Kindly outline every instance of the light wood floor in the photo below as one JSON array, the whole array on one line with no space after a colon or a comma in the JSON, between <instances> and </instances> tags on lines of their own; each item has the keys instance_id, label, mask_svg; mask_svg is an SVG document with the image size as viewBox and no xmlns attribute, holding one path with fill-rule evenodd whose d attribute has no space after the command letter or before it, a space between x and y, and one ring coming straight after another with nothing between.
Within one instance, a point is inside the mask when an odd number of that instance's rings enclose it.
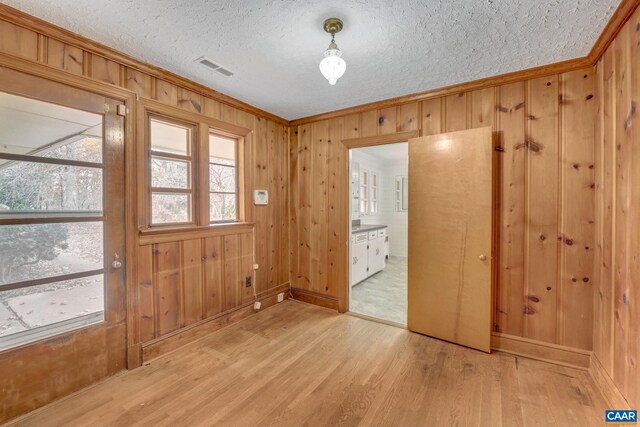
<instances>
[{"instance_id":1,"label":"light wood floor","mask_svg":"<svg viewBox=\"0 0 640 427\"><path fill-rule=\"evenodd\" d=\"M19 425L128 426L149 425L184 426L217 425L240 426L352 426L526 426L567 425L576 426L603 425L605 402L586 372L499 353L489 355L411 333L406 330L385 325L296 302L285 302L202 339L136 370L119 375L38 411L19 421Z\"/></svg>"}]
</instances>

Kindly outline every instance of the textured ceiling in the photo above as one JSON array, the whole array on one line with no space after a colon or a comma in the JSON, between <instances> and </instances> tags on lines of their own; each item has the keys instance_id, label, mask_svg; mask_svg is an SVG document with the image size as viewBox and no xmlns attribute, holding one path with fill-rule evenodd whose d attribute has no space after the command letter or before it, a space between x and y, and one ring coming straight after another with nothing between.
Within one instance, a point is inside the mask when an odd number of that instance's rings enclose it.
<instances>
[{"instance_id":1,"label":"textured ceiling","mask_svg":"<svg viewBox=\"0 0 640 427\"><path fill-rule=\"evenodd\" d=\"M9 5L114 48L142 60L169 70L287 119L296 118L546 64L586 55L605 26L620 0L312 0L110 0L0 0ZM335 37L347 63L346 74L331 87L318 70L318 64L330 39L321 27L324 19L332 16L343 19L346 28ZM204 55L236 73L233 78L225 78L192 62Z\"/></svg>"}]
</instances>

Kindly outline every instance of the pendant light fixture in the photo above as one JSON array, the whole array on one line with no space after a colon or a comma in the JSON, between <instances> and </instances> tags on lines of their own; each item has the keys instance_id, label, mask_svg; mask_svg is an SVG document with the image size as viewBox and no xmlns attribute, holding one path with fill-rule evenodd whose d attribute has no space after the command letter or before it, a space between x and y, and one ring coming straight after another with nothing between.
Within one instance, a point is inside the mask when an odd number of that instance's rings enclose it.
<instances>
[{"instance_id":1,"label":"pendant light fixture","mask_svg":"<svg viewBox=\"0 0 640 427\"><path fill-rule=\"evenodd\" d=\"M324 21L324 30L332 36L331 42L328 48L324 53L324 57L321 61L319 65L320 70L324 77L329 81L330 85L335 85L337 81L344 73L346 69L346 62L341 57L342 53L335 42L335 34L341 31L343 27L343 22L337 18L330 18Z\"/></svg>"}]
</instances>

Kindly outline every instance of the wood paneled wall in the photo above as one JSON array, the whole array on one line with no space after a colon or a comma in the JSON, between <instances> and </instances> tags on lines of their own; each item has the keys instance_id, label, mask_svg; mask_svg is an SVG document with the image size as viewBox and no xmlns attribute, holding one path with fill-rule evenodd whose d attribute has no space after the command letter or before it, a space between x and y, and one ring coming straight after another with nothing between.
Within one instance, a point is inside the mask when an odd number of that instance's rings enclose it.
<instances>
[{"instance_id":1,"label":"wood paneled wall","mask_svg":"<svg viewBox=\"0 0 640 427\"><path fill-rule=\"evenodd\" d=\"M139 289L140 337L143 343L175 331L181 328L237 307L253 300L253 289L245 287L245 277L253 278L253 241L252 232L184 240L155 243L141 246L137 264L137 285Z\"/></svg>"},{"instance_id":2,"label":"wood paneled wall","mask_svg":"<svg viewBox=\"0 0 640 427\"><path fill-rule=\"evenodd\" d=\"M497 251L499 270L495 294L494 330L498 332L583 349L591 349L594 234L594 119L596 103L594 71L589 68L560 74L468 92L302 124L292 131L290 144L292 287L336 300L341 309L345 309L348 243L347 229L342 226L348 218L348 152L342 140L418 130L424 135L490 126L498 133L499 157L496 215L499 223Z\"/></svg>"},{"instance_id":3,"label":"wood paneled wall","mask_svg":"<svg viewBox=\"0 0 640 427\"><path fill-rule=\"evenodd\" d=\"M598 98L598 108L596 126L597 239L595 272L596 282L594 309L594 354L632 408L640 406L640 295L640 118L637 113L640 100L640 9L638 9L612 43L596 66L596 83Z\"/></svg>"},{"instance_id":4,"label":"wood paneled wall","mask_svg":"<svg viewBox=\"0 0 640 427\"><path fill-rule=\"evenodd\" d=\"M176 232L171 240L152 245L141 245L135 255L138 280L128 277L128 286L136 285L135 291L129 293L130 298L139 298L136 316L128 319L130 335L128 345L145 343L176 331L198 322L238 308L254 297L244 287L244 277L252 272L252 263L260 265L253 279L257 294L264 295L289 283L288 168L288 128L286 124L234 106L146 73L83 49L80 39L78 46L60 41L49 35L0 19L0 52L41 63L70 73L128 89L143 98L153 99L176 108L198 113L252 130L245 140L245 169L248 188L269 190L269 206L253 206L251 194L246 195L246 221L253 224L253 232L249 233L232 230L227 234L194 239ZM133 117L126 119L126 126L133 126L135 121ZM255 233L255 260L253 256L253 233ZM144 167L144 159L138 159L138 167ZM135 177L127 177L128 183L135 183ZM142 144L144 141L126 141L133 144ZM135 200L127 200L129 204L135 205Z\"/></svg>"}]
</instances>

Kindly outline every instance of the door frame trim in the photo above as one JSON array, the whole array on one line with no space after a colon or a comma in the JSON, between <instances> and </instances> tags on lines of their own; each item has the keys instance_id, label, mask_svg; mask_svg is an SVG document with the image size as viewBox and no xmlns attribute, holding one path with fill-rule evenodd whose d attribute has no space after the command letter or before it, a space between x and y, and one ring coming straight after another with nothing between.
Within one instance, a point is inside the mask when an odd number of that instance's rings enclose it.
<instances>
[{"instance_id":1,"label":"door frame trim","mask_svg":"<svg viewBox=\"0 0 640 427\"><path fill-rule=\"evenodd\" d=\"M137 339L136 322L129 321L135 312L135 304L137 300L134 286L129 285L135 281L135 264L136 250L138 243L137 238L135 213L136 185L129 185L135 182L135 169L136 153L134 141L135 130L136 94L129 90L80 75L76 75L36 62L15 57L4 53L0 53L0 66L19 72L78 89L90 92L118 101L123 102L127 109L128 113L124 120L124 172L125 192L124 196L125 214L125 264L124 275L125 297L126 351L126 368L130 369L140 366L141 346Z\"/></svg>"},{"instance_id":2,"label":"door frame trim","mask_svg":"<svg viewBox=\"0 0 640 427\"><path fill-rule=\"evenodd\" d=\"M344 282L342 286L338 286L338 311L341 313L349 312L350 298L350 275L351 269L349 261L351 250L351 246L350 223L351 219L350 186L350 172L351 158L349 150L359 148L408 142L408 139L420 136L421 131L416 130L412 131L397 132L384 135L346 139L340 141L347 148L347 154L344 165L346 172L342 187L347 190L343 196L346 197L346 202L349 212L344 223L339 226L344 232L347 239L345 243L347 247L347 257L344 261L347 265L345 278L343 277Z\"/></svg>"}]
</instances>

